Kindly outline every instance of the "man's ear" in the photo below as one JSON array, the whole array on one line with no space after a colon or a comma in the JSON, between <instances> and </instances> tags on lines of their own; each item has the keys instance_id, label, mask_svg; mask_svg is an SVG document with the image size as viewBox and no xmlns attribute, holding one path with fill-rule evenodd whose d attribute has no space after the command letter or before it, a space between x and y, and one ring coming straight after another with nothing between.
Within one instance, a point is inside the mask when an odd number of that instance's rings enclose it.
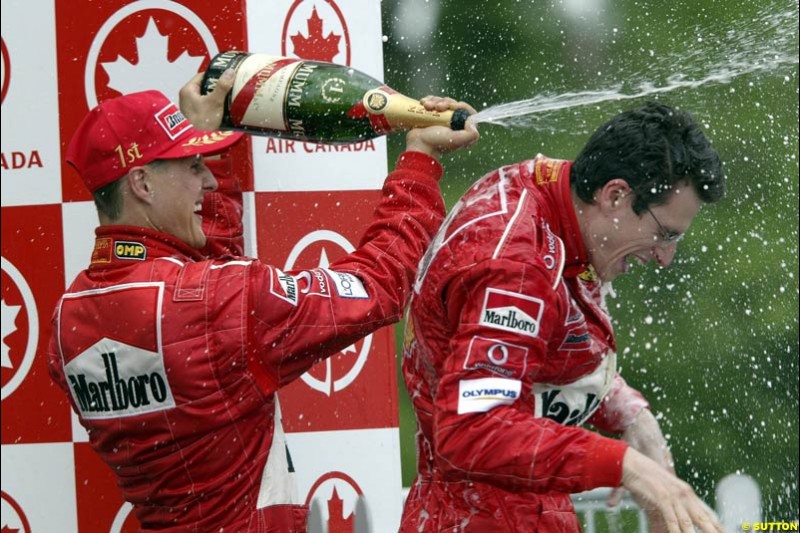
<instances>
[{"instance_id":1,"label":"man's ear","mask_svg":"<svg viewBox=\"0 0 800 533\"><path fill-rule=\"evenodd\" d=\"M633 200L633 193L628 183L622 179L612 179L596 192L595 197L595 201L602 211L607 212L611 212L616 211L622 208L630 208Z\"/></svg>"},{"instance_id":2,"label":"man's ear","mask_svg":"<svg viewBox=\"0 0 800 533\"><path fill-rule=\"evenodd\" d=\"M131 168L126 177L132 196L140 201L151 204L154 194L150 172L146 166L138 166Z\"/></svg>"}]
</instances>

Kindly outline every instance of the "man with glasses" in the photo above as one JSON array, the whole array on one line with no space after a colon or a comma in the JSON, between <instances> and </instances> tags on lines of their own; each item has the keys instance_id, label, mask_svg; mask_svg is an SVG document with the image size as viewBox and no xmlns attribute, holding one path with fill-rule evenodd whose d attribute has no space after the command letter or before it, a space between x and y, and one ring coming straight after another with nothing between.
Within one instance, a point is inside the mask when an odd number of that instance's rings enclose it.
<instances>
[{"instance_id":1,"label":"man with glasses","mask_svg":"<svg viewBox=\"0 0 800 533\"><path fill-rule=\"evenodd\" d=\"M478 181L454 207L421 263L408 318L403 365L404 377L418 417L418 475L407 500L400 531L499 532L503 531L580 532L570 495L597 487L625 487L648 513L651 524L673 533L694 531L694 525L706 533L722 531L720 524L688 484L676 477L665 439L645 399L616 372L616 347L611 321L604 301L606 284L638 263L671 264L679 242L704 204L718 201L724 196L725 182L719 156L690 114L661 104L651 103L618 115L597 130L574 162L542 157L498 169ZM612 439L581 427L584 422L622 439Z\"/></svg>"}]
</instances>

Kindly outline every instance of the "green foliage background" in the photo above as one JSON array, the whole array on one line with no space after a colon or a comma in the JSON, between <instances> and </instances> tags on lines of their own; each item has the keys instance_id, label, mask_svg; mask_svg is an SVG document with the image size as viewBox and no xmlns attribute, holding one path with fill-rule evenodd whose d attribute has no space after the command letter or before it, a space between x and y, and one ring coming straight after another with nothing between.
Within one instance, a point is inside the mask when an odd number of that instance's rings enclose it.
<instances>
[{"instance_id":1,"label":"green foliage background","mask_svg":"<svg viewBox=\"0 0 800 533\"><path fill-rule=\"evenodd\" d=\"M643 81L664 87L678 74L699 80L718 67L745 59L734 71L771 57L771 48L794 57L795 62L695 88L670 91L651 98L689 110L702 123L724 161L730 190L723 203L703 209L669 270L642 267L615 282L616 299L611 300L623 376L648 397L671 444L678 472L713 506L715 484L727 474L741 472L754 477L762 490L764 519L787 520L798 517L798 168L798 131L797 2L672 1L624 0L603 2L496 0L383 0L385 82L407 95L442 94L470 102L478 109L545 94L617 88L632 95ZM530 127L511 129L489 124L480 127L482 138L472 149L445 156L443 188L449 208L470 184L491 169L542 154L572 160L593 130L619 111L643 104L645 99L632 99L552 112L535 119ZM413 414L404 388L401 392L401 432L404 485L410 485L415 471ZM390 162L403 150L402 134L389 139ZM595 12L580 9L594 4Z\"/></svg>"}]
</instances>

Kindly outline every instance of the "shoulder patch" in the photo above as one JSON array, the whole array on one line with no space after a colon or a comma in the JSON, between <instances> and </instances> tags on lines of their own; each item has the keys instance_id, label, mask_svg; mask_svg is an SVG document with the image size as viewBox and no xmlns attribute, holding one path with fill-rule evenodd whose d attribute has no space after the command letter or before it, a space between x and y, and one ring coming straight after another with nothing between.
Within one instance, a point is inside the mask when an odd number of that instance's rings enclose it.
<instances>
[{"instance_id":1,"label":"shoulder patch","mask_svg":"<svg viewBox=\"0 0 800 533\"><path fill-rule=\"evenodd\" d=\"M300 293L306 295L315 295L330 298L330 280L320 268L310 270L301 272L296 277Z\"/></svg>"},{"instance_id":2,"label":"shoulder patch","mask_svg":"<svg viewBox=\"0 0 800 533\"><path fill-rule=\"evenodd\" d=\"M558 180L561 167L565 164L566 160L552 159L545 157L537 157L534 161L534 167L533 174L534 180L537 185L546 185L552 183L556 183Z\"/></svg>"},{"instance_id":3,"label":"shoulder patch","mask_svg":"<svg viewBox=\"0 0 800 533\"><path fill-rule=\"evenodd\" d=\"M328 269L323 269L328 274L337 290L337 294L342 298L361 299L369 299L369 294L359 278L349 273L333 271Z\"/></svg>"},{"instance_id":4,"label":"shoulder patch","mask_svg":"<svg viewBox=\"0 0 800 533\"><path fill-rule=\"evenodd\" d=\"M565 263L565 253L564 244L560 237L555 234L551 229L549 223L542 217L537 224L536 220L532 221L536 232L535 247L542 265L549 274L552 286L555 290L561 280Z\"/></svg>"},{"instance_id":5,"label":"shoulder patch","mask_svg":"<svg viewBox=\"0 0 800 533\"><path fill-rule=\"evenodd\" d=\"M270 292L277 297L289 303L295 307L298 302L298 289L297 280L292 276L276 268L270 268L271 275Z\"/></svg>"},{"instance_id":6,"label":"shoulder patch","mask_svg":"<svg viewBox=\"0 0 800 533\"><path fill-rule=\"evenodd\" d=\"M490 377L470 380L460 380L459 385L458 414L462 414L478 412L486 412L498 406L513 404L519 398L521 389L521 381L510 379Z\"/></svg>"},{"instance_id":7,"label":"shoulder patch","mask_svg":"<svg viewBox=\"0 0 800 533\"><path fill-rule=\"evenodd\" d=\"M566 333L558 351L578 351L589 350L592 345L592 340L589 332L585 324L569 329Z\"/></svg>"},{"instance_id":8,"label":"shoulder patch","mask_svg":"<svg viewBox=\"0 0 800 533\"><path fill-rule=\"evenodd\" d=\"M112 244L112 239L107 237L96 239L91 259L91 264L105 264L111 262Z\"/></svg>"},{"instance_id":9,"label":"shoulder patch","mask_svg":"<svg viewBox=\"0 0 800 533\"><path fill-rule=\"evenodd\" d=\"M532 337L538 337L541 319L544 308L544 301L538 298L490 287L486 289L479 324L492 328Z\"/></svg>"},{"instance_id":10,"label":"shoulder patch","mask_svg":"<svg viewBox=\"0 0 800 533\"><path fill-rule=\"evenodd\" d=\"M114 254L119 259L140 260L142 261L146 259L146 247L142 244L137 242L121 241L114 241Z\"/></svg>"},{"instance_id":11,"label":"shoulder patch","mask_svg":"<svg viewBox=\"0 0 800 533\"><path fill-rule=\"evenodd\" d=\"M558 423L569 426L580 425L588 419L601 404L613 385L616 372L616 354L610 351L605 354L604 360L590 373L570 383L558 384L535 383L533 390L535 401L535 418L548 418Z\"/></svg>"},{"instance_id":12,"label":"shoulder patch","mask_svg":"<svg viewBox=\"0 0 800 533\"><path fill-rule=\"evenodd\" d=\"M474 336L470 342L463 366L464 370L484 370L508 378L521 378L524 374L526 369L528 348L498 340L479 336Z\"/></svg>"}]
</instances>

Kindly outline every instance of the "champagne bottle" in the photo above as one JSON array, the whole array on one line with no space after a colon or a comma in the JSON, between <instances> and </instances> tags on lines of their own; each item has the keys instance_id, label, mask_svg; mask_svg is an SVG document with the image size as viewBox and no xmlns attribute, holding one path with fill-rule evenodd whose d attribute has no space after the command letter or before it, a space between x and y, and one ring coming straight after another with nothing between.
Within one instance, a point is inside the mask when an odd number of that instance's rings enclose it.
<instances>
[{"instance_id":1,"label":"champagne bottle","mask_svg":"<svg viewBox=\"0 0 800 533\"><path fill-rule=\"evenodd\" d=\"M260 135L283 137L333 144L350 143L377 137L391 132L433 125L449 126L454 130L462 130L470 112L462 109L444 112L428 111L418 101L405 96L358 70L331 63L227 50L212 59L204 75L202 86L203 94L210 92L223 72L230 67L235 70L234 85L226 99L221 129L244 131Z\"/></svg>"}]
</instances>

